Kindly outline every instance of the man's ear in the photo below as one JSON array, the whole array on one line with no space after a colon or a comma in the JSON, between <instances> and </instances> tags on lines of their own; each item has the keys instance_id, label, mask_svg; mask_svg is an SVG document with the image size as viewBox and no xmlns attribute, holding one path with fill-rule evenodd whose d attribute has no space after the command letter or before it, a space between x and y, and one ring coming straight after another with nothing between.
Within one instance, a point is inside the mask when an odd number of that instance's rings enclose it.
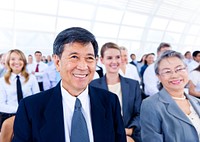
<instances>
[{"instance_id":1,"label":"man's ear","mask_svg":"<svg viewBox=\"0 0 200 142\"><path fill-rule=\"evenodd\" d=\"M53 57L54 63L56 67L56 69L59 73L60 71L60 57L59 59L58 55L54 55Z\"/></svg>"}]
</instances>

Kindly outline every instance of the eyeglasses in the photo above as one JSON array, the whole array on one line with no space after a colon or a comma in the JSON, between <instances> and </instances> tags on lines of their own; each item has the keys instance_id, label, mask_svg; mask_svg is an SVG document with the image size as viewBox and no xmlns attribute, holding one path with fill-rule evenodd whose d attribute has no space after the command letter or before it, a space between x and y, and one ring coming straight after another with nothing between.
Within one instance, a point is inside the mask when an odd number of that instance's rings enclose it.
<instances>
[{"instance_id":1,"label":"eyeglasses","mask_svg":"<svg viewBox=\"0 0 200 142\"><path fill-rule=\"evenodd\" d=\"M180 67L176 68L173 72L171 69L165 69L159 72L159 76L160 75L167 77L171 76L174 72L178 74L180 74L186 72L186 67Z\"/></svg>"}]
</instances>

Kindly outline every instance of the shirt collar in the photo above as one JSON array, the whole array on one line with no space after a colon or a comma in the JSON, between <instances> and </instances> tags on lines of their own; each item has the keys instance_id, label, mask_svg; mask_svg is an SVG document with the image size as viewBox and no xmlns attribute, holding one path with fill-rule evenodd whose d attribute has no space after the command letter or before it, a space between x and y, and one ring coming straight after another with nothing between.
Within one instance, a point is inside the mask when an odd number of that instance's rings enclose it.
<instances>
[{"instance_id":1,"label":"shirt collar","mask_svg":"<svg viewBox=\"0 0 200 142\"><path fill-rule=\"evenodd\" d=\"M64 100L67 104L74 104L74 105L69 105L70 109L72 109L73 111L74 107L75 104L76 98L80 98L78 99L82 102L81 103L84 110L87 106L89 102L89 97L88 93L89 95L88 90L88 85L86 88L83 92L76 97L72 96L68 91L63 88L62 83L62 79L60 84L62 96Z\"/></svg>"},{"instance_id":2,"label":"shirt collar","mask_svg":"<svg viewBox=\"0 0 200 142\"><path fill-rule=\"evenodd\" d=\"M10 78L11 80L15 80L17 75L20 77L21 77L21 72L20 74L16 74L12 72Z\"/></svg>"}]
</instances>

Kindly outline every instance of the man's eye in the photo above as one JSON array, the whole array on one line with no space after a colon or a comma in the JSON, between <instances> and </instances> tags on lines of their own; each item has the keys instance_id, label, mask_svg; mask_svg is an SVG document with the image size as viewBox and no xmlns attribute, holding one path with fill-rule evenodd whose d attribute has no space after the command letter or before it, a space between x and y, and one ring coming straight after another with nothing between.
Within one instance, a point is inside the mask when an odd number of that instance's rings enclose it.
<instances>
[{"instance_id":1,"label":"man's eye","mask_svg":"<svg viewBox=\"0 0 200 142\"><path fill-rule=\"evenodd\" d=\"M71 58L75 59L79 58L76 56L71 56Z\"/></svg>"},{"instance_id":2,"label":"man's eye","mask_svg":"<svg viewBox=\"0 0 200 142\"><path fill-rule=\"evenodd\" d=\"M96 59L93 57L87 57L88 62L89 61L92 61Z\"/></svg>"}]
</instances>

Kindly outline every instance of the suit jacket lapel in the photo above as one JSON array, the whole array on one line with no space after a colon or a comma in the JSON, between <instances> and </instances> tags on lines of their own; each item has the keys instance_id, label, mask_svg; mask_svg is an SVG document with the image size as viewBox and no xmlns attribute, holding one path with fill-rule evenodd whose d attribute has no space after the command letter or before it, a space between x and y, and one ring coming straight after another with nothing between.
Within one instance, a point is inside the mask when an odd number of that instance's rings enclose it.
<instances>
[{"instance_id":1,"label":"suit jacket lapel","mask_svg":"<svg viewBox=\"0 0 200 142\"><path fill-rule=\"evenodd\" d=\"M106 131L106 128L108 120L106 120L106 104L104 104L104 102L101 97L97 97L101 95L99 92L95 91L95 89L91 87L89 87L89 91L91 107L91 112L92 124L94 139L95 142L101 142L106 141L106 137L107 135L105 129Z\"/></svg>"},{"instance_id":2,"label":"suit jacket lapel","mask_svg":"<svg viewBox=\"0 0 200 142\"><path fill-rule=\"evenodd\" d=\"M102 76L104 77L101 77L99 81L100 81L100 85L99 83L100 87L101 88L107 90L109 90L108 87L106 80L106 75Z\"/></svg>"},{"instance_id":3,"label":"suit jacket lapel","mask_svg":"<svg viewBox=\"0 0 200 142\"><path fill-rule=\"evenodd\" d=\"M130 94L129 89L130 91L129 87L131 87L129 85L121 75L120 74L120 79L122 94L122 108L123 112L122 110L123 115L123 119L126 120L130 120L125 118L129 116L126 115L130 113L129 112L125 112L129 110L128 107L129 92Z\"/></svg>"},{"instance_id":4,"label":"suit jacket lapel","mask_svg":"<svg viewBox=\"0 0 200 142\"><path fill-rule=\"evenodd\" d=\"M159 100L162 101L162 102L167 104L167 109L170 114L179 119L191 125L193 125L189 119L188 117L187 119L187 117L178 106L174 100L172 100L172 99L169 95L167 91L164 89L163 89L159 92L160 96Z\"/></svg>"},{"instance_id":5,"label":"suit jacket lapel","mask_svg":"<svg viewBox=\"0 0 200 142\"><path fill-rule=\"evenodd\" d=\"M44 124L41 128L40 132L43 137L40 138L43 139L44 137L44 140L49 139L49 142L56 142L54 141L64 142L65 140L64 124L63 115L62 99L61 92L60 84L59 82L57 86L56 86L51 94L47 94L52 96L48 99L51 99L49 100L46 108L44 112Z\"/></svg>"}]
</instances>

